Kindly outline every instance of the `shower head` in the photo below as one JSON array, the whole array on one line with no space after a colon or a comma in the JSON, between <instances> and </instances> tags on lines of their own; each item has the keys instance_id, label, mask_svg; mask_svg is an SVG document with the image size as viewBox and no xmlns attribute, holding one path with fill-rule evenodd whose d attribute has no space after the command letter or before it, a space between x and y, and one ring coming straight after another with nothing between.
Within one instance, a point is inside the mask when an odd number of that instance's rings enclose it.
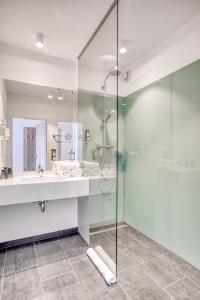
<instances>
[{"instance_id":1,"label":"shower head","mask_svg":"<svg viewBox=\"0 0 200 300\"><path fill-rule=\"evenodd\" d=\"M119 76L121 74L121 70L117 67L119 66L115 66L111 68L110 68L108 73L104 80L104 82L101 88L105 91L106 89L106 83L107 79L111 76Z\"/></svg>"},{"instance_id":2,"label":"shower head","mask_svg":"<svg viewBox=\"0 0 200 300\"><path fill-rule=\"evenodd\" d=\"M103 121L103 122L107 123L110 118L116 114L116 110L111 110Z\"/></svg>"},{"instance_id":3,"label":"shower head","mask_svg":"<svg viewBox=\"0 0 200 300\"><path fill-rule=\"evenodd\" d=\"M121 74L121 70L117 67L119 66L115 66L109 70L109 75L114 76L120 75Z\"/></svg>"}]
</instances>

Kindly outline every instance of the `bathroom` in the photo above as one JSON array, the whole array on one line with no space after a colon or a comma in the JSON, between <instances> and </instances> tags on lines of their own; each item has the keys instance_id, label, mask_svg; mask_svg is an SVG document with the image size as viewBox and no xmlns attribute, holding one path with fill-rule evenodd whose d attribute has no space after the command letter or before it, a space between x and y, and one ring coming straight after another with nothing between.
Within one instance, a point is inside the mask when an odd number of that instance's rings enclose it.
<instances>
[{"instance_id":1,"label":"bathroom","mask_svg":"<svg viewBox=\"0 0 200 300\"><path fill-rule=\"evenodd\" d=\"M200 216L199 185L200 145L198 128L200 120L200 40L200 0L107 0L63 1L1 0L0 5L0 224L0 300L124 299L159 300L200 299Z\"/></svg>"}]
</instances>

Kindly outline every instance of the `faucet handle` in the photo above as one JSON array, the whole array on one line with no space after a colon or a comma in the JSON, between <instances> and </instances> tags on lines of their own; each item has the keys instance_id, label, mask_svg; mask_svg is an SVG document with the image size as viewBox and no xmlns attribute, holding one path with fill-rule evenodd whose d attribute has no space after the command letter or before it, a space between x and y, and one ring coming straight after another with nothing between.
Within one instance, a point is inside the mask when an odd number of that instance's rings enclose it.
<instances>
[{"instance_id":1,"label":"faucet handle","mask_svg":"<svg viewBox=\"0 0 200 300\"><path fill-rule=\"evenodd\" d=\"M37 169L39 173L40 172L43 172L44 170L41 164L39 164Z\"/></svg>"},{"instance_id":2,"label":"faucet handle","mask_svg":"<svg viewBox=\"0 0 200 300\"><path fill-rule=\"evenodd\" d=\"M68 151L69 157L70 155L70 160L75 160L75 152L73 152L72 148L69 153Z\"/></svg>"}]
</instances>

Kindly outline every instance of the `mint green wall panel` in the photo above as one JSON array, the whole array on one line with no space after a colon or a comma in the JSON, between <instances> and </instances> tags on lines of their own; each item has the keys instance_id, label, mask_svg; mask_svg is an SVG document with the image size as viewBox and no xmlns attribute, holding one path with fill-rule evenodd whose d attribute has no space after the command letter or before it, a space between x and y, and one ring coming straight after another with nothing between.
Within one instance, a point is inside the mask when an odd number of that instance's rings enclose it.
<instances>
[{"instance_id":1,"label":"mint green wall panel","mask_svg":"<svg viewBox=\"0 0 200 300\"><path fill-rule=\"evenodd\" d=\"M198 267L200 266L200 150L200 60L126 97L124 132L125 136L125 149L127 153L127 164L125 178L125 219L127 223L141 231L145 234Z\"/></svg>"}]
</instances>

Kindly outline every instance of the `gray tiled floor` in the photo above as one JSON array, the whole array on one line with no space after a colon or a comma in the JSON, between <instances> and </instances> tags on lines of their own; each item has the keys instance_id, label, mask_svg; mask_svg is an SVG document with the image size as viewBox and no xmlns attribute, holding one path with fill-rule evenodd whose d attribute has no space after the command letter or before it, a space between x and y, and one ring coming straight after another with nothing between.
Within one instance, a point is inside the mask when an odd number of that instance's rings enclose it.
<instances>
[{"instance_id":1,"label":"gray tiled floor","mask_svg":"<svg viewBox=\"0 0 200 300\"><path fill-rule=\"evenodd\" d=\"M17 247L0 252L0 287L1 295L0 300L95 300L125 299L146 300L180 300L193 300L200 299L200 270L199 270L182 259L159 245L136 230L126 226L122 226L118 231L118 284L108 287L105 283L101 276L86 255L86 251L88 247L79 235L75 235L59 239L44 242L40 242L21 247ZM116 253L115 244L115 231L109 228L104 232L92 233L91 238L91 246L101 245L108 254L114 258Z\"/></svg>"}]
</instances>

